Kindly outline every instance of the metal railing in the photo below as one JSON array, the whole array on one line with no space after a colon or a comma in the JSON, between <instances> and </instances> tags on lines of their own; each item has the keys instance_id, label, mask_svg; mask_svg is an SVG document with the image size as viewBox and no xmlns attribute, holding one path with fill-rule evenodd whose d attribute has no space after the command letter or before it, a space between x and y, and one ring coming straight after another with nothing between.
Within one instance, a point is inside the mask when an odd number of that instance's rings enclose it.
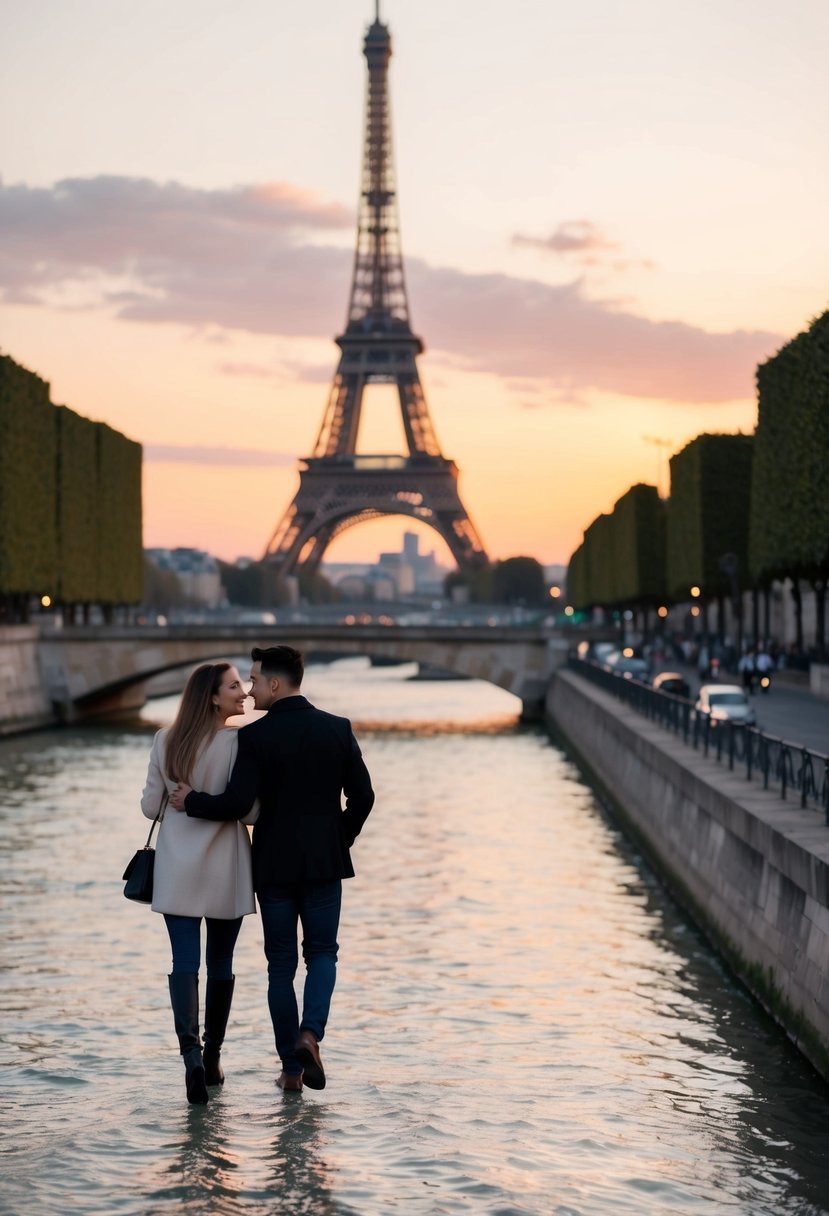
<instances>
[{"instance_id":1,"label":"metal railing","mask_svg":"<svg viewBox=\"0 0 829 1216\"><path fill-rule=\"evenodd\" d=\"M744 767L747 780L762 778L764 789L777 788L783 800L791 792L798 793L801 808L816 805L824 811L825 822L829 825L829 756L813 751L799 744L769 735L759 729L730 721L713 719L709 713L696 710L692 702L686 698L654 689L638 681L608 671L596 663L571 656L568 662L572 670L604 689L654 722L682 737L685 743L722 763L726 762L730 770Z\"/></svg>"}]
</instances>

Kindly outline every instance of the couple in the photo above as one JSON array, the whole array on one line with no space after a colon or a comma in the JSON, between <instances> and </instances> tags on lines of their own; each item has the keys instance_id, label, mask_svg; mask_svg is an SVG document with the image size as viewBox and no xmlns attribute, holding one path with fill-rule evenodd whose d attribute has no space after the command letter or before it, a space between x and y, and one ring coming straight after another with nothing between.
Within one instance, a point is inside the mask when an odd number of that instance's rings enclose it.
<instances>
[{"instance_id":1,"label":"couple","mask_svg":"<svg viewBox=\"0 0 829 1216\"><path fill-rule=\"evenodd\" d=\"M314 708L301 693L303 654L288 646L252 650L250 697L265 716L240 729L225 726L228 718L244 713L245 691L237 669L228 663L206 664L190 675L173 727L161 729L154 740L141 811L150 819L169 798L158 834L152 908L164 915L173 951L169 990L190 1104L206 1104L209 1086L224 1083L220 1055L234 992L233 952L243 916L253 912L255 891L262 919L269 980L268 1001L282 1071L276 1083L287 1092L326 1086L319 1046L324 1034L335 982L342 879L354 876L349 850L372 808L375 793L349 721ZM204 1009L204 1047L200 1039L199 1004L200 926L205 917L207 978ZM298 964L297 922L302 925L306 972L302 1021L299 1017L293 981ZM254 823L252 854L245 824Z\"/></svg>"}]
</instances>

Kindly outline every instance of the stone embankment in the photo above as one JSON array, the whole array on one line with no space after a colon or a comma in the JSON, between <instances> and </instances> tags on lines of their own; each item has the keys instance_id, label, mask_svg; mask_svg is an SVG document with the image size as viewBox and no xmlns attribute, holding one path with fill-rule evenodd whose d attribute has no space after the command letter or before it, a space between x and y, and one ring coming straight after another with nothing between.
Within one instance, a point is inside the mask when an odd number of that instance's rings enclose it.
<instances>
[{"instance_id":1,"label":"stone embankment","mask_svg":"<svg viewBox=\"0 0 829 1216\"><path fill-rule=\"evenodd\" d=\"M39 663L40 633L36 626L2 626L0 630L0 735L11 734L52 724L56 719Z\"/></svg>"},{"instance_id":2,"label":"stone embankment","mask_svg":"<svg viewBox=\"0 0 829 1216\"><path fill-rule=\"evenodd\" d=\"M829 830L820 811L800 808L797 799L787 801L717 764L600 689L566 670L555 675L545 703L548 726L574 757L593 786L618 815L677 897L682 901L741 978L825 1078L829 1079Z\"/></svg>"}]
</instances>

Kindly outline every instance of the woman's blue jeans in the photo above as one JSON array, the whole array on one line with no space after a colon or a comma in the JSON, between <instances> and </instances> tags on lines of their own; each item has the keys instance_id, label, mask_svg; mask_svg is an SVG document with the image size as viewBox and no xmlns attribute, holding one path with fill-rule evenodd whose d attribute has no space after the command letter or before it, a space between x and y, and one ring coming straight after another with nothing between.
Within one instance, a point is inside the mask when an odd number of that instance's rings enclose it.
<instances>
[{"instance_id":1,"label":"woman's blue jeans","mask_svg":"<svg viewBox=\"0 0 829 1216\"><path fill-rule=\"evenodd\" d=\"M230 919L205 918L207 928L206 947L207 978L230 980L233 976L232 964L235 944L241 928L242 918ZM199 974L201 959L200 934L202 918L164 914L172 949L172 973Z\"/></svg>"},{"instance_id":2,"label":"woman's blue jeans","mask_svg":"<svg viewBox=\"0 0 829 1216\"><path fill-rule=\"evenodd\" d=\"M300 1029L309 1030L318 1041L323 1039L336 979L337 937L341 906L342 882L338 879L329 882L285 884L257 893L264 934L264 947L268 965L268 1002L274 1029L276 1048L286 1074L298 1074L303 1070L293 1051ZM294 979L298 964L297 927L302 924L303 936L302 947L306 970L302 1019L300 1024L294 985Z\"/></svg>"}]
</instances>

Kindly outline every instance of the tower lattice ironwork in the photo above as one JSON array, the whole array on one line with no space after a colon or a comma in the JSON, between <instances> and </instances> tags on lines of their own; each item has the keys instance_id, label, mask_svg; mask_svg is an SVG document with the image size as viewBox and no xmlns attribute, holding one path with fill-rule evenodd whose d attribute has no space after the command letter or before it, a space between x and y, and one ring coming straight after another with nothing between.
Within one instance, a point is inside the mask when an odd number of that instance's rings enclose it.
<instances>
[{"instance_id":1,"label":"tower lattice ironwork","mask_svg":"<svg viewBox=\"0 0 829 1216\"><path fill-rule=\"evenodd\" d=\"M441 453L418 373L417 357L425 347L411 329L400 240L392 151L388 74L392 49L389 28L380 21L378 0L373 21L363 41L368 70L365 137L356 252L346 329L336 340L341 355L312 457L300 461L300 487L268 544L265 556L287 574L299 569L315 572L330 542L346 529L365 520L391 514L413 517L434 528L444 539L461 570L487 563L483 545L459 497L457 465ZM357 454L357 441L365 387L374 383L396 384L407 450L405 455Z\"/></svg>"}]
</instances>

